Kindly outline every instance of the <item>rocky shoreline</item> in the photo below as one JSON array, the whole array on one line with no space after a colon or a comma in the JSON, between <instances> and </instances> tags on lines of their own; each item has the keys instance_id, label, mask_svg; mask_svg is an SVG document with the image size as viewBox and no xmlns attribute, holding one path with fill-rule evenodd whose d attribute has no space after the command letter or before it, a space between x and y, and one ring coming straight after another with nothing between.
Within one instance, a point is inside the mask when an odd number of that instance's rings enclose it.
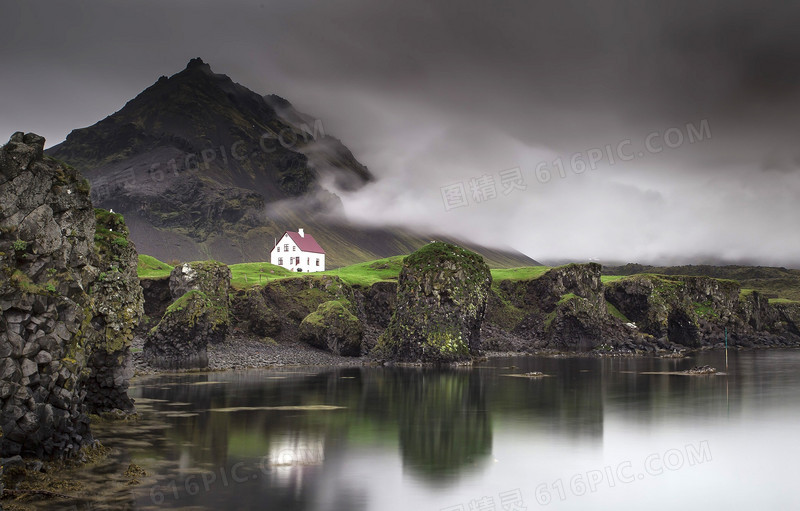
<instances>
[{"instance_id":1,"label":"rocky shoreline","mask_svg":"<svg viewBox=\"0 0 800 511\"><path fill-rule=\"evenodd\" d=\"M337 367L371 365L376 364L375 360L368 357L350 357L338 355L312 347L300 341L294 343L267 341L251 335L233 334L223 344L212 344L208 346L208 367L203 369L184 369L183 372L196 371L218 371L289 366L316 366ZM135 376L176 373L176 370L167 370L149 365L140 351L146 340L142 337L137 336L132 343L132 363Z\"/></svg>"},{"instance_id":2,"label":"rocky shoreline","mask_svg":"<svg viewBox=\"0 0 800 511\"><path fill-rule=\"evenodd\" d=\"M173 374L177 372L208 371L229 371L251 369L266 369L292 366L330 368L393 365L368 354L356 357L338 355L310 346L303 342L283 342L265 341L255 336L244 334L234 334L224 344L210 345L208 349L209 363L207 369L168 370L151 366L144 359L140 351L145 339L137 336L132 343L132 366L135 377L159 374ZM563 351L547 348L535 349L524 351L484 351L469 362L460 362L445 365L462 366L477 363L488 359L525 356L555 358L601 358L634 357L684 358L699 352L724 350L724 343L695 349L651 350L622 348L606 351L597 350L588 352L570 351ZM800 348L793 344L777 344L728 347L732 351L747 351L751 350Z\"/></svg>"}]
</instances>

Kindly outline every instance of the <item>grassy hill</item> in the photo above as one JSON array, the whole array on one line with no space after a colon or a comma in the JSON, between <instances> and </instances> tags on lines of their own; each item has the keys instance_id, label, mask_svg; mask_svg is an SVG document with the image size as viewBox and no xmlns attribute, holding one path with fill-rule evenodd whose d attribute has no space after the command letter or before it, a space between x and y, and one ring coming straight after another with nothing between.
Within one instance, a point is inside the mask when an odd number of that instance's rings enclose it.
<instances>
[{"instance_id":1,"label":"grassy hill","mask_svg":"<svg viewBox=\"0 0 800 511\"><path fill-rule=\"evenodd\" d=\"M742 284L742 295L755 290L769 297L772 303L800 302L800 271L781 268L747 267L707 267L703 266L659 267L628 265L629 266L604 269L605 273L615 273L601 276L604 283L616 281L631 275L644 274L671 276L681 275L706 276L723 280L734 280ZM314 273L314 275L334 275L353 286L368 287L376 282L397 279L402 268L404 256L393 256L350 265L340 268ZM244 288L256 285L263 285L272 280L304 275L265 262L255 263L242 263L230 265L232 276L232 285L236 288ZM494 283L504 280L526 280L538 278L553 267L538 265L512 268L491 268ZM147 255L140 255L138 268L139 278L155 278L168 276L173 267Z\"/></svg>"},{"instance_id":2,"label":"grassy hill","mask_svg":"<svg viewBox=\"0 0 800 511\"><path fill-rule=\"evenodd\" d=\"M376 282L397 279L401 270L405 256L394 256L392 257L372 260L322 272L315 272L314 275L333 275L337 276L350 285L361 287L368 287ZM256 285L262 285L272 280L302 276L303 273L292 272L282 267L263 262L257 263L241 263L229 265L232 273L232 285L236 288L244 288ZM535 278L545 273L551 267L541 266L514 268L496 268L491 270L494 280L521 280ZM140 255L137 270L141 279L163 278L168 276L172 270L172 266L148 255Z\"/></svg>"}]
</instances>

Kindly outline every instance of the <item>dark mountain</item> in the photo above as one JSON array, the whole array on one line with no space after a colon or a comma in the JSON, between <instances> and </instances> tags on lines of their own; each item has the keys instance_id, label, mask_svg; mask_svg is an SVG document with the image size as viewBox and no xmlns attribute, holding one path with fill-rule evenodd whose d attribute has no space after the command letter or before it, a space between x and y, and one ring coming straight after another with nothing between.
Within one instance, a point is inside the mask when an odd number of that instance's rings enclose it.
<instances>
[{"instance_id":1,"label":"dark mountain","mask_svg":"<svg viewBox=\"0 0 800 511\"><path fill-rule=\"evenodd\" d=\"M276 237L301 226L314 235L327 250L330 267L386 256L409 253L433 238L390 226L384 229L362 229L342 220L340 199L327 187L354 191L375 178L339 140L325 133L322 122L298 111L286 100L276 95L262 96L215 72L197 57L182 71L170 77L163 76L117 112L89 127L72 131L64 142L46 151L49 155L75 166L91 181L94 204L124 214L132 237L140 251L168 261L213 258L228 263L266 260ZM484 255L493 266L518 266L536 263L518 252L471 247Z\"/></svg>"}]
</instances>

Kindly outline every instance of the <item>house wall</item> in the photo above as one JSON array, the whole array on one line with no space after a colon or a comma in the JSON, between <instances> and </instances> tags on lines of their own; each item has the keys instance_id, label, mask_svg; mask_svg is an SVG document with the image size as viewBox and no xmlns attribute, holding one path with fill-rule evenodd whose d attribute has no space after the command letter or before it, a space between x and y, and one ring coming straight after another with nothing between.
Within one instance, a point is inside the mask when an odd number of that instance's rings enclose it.
<instances>
[{"instance_id":1,"label":"house wall","mask_svg":"<svg viewBox=\"0 0 800 511\"><path fill-rule=\"evenodd\" d=\"M285 234L271 252L270 259L270 264L281 266L294 272L299 268L304 272L325 271L325 254L321 254L301 251L288 235L289 234ZM300 257L300 264L293 262ZM315 262L319 259L319 267ZM284 248L288 245L288 251ZM277 251L280 247L280 252Z\"/></svg>"}]
</instances>

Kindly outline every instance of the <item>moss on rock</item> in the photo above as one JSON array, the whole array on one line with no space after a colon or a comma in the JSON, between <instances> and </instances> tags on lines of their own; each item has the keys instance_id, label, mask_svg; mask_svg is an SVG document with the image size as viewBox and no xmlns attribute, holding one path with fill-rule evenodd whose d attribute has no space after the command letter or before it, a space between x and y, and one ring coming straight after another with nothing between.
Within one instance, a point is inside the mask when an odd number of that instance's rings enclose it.
<instances>
[{"instance_id":1,"label":"moss on rock","mask_svg":"<svg viewBox=\"0 0 800 511\"><path fill-rule=\"evenodd\" d=\"M305 317L300 325L300 335L301 339L316 347L327 350L333 353L346 356L358 356L361 352L361 342L363 334L363 328L360 321L351 311L351 305L349 301L329 301L320 304L316 310Z\"/></svg>"},{"instance_id":2,"label":"moss on rock","mask_svg":"<svg viewBox=\"0 0 800 511\"><path fill-rule=\"evenodd\" d=\"M388 327L379 340L377 350L383 356L391 360L431 362L435 363L465 360L480 350L480 330L485 313L491 285L491 273L480 255L448 243L433 242L406 257L399 279L396 308Z\"/></svg>"},{"instance_id":3,"label":"moss on rock","mask_svg":"<svg viewBox=\"0 0 800 511\"><path fill-rule=\"evenodd\" d=\"M167 308L159 323L148 334L143 349L143 357L153 366L168 369L203 368L208 365L207 348L208 343L222 343L226 338L230 329L231 319L228 292L230 288L231 271L227 266L214 260L181 264L171 271L169 286L174 300Z\"/></svg>"}]
</instances>

